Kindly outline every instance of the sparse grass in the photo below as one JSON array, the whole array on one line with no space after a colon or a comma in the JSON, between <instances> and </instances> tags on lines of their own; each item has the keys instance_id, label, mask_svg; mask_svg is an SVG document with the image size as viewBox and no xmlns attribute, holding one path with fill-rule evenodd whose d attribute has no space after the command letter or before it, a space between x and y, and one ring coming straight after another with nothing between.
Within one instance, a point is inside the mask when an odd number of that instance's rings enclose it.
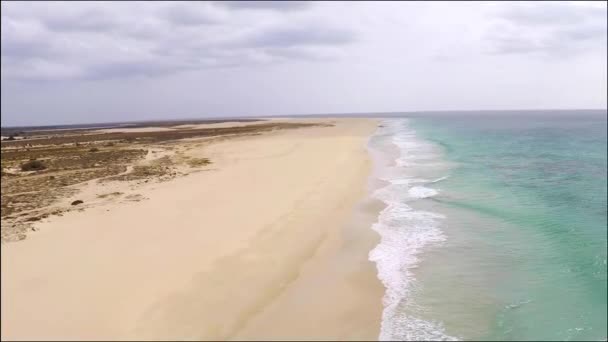
<instances>
[{"instance_id":1,"label":"sparse grass","mask_svg":"<svg viewBox=\"0 0 608 342\"><path fill-rule=\"evenodd\" d=\"M2 240L13 239L18 232L22 232L22 224L27 217L40 210L47 208L58 200L74 194L77 190L69 186L91 180L116 175L125 171L128 165L145 156L146 150L140 149L108 148L95 153L87 153L88 147L77 147L72 144L38 146L30 148L6 149L4 144L2 151L2 166L6 171L2 178L1 193ZM23 164L27 170L31 170L31 166L41 162L41 158L45 167L45 177L35 173L13 173L7 172L14 168L20 169ZM12 217L10 222L4 220L8 217Z\"/></svg>"},{"instance_id":2,"label":"sparse grass","mask_svg":"<svg viewBox=\"0 0 608 342\"><path fill-rule=\"evenodd\" d=\"M93 180L144 180L153 179L166 180L178 175L175 166L180 165L188 165L192 167L206 166L210 163L209 159L180 156L173 158L166 156L152 161L147 164L133 166L132 172L124 173L128 166L140 163L146 156L149 143L163 145L163 149L168 151L172 148L171 144L181 139L209 137L222 140L237 136L256 135L278 129L290 129L320 125L270 122L251 126L191 129L149 132L76 134L72 132L34 134L25 142L19 139L2 142L1 159L2 164L1 201L1 212L2 222L1 237L4 242L24 239L32 221L26 220L47 215L61 215L65 210L79 209L83 205L66 208L53 208L61 200L76 195L79 189L73 185ZM98 198L109 198L119 196L117 191L109 194L100 194ZM44 170L44 175L37 172L12 172L20 169L28 171ZM97 150L91 145L105 146Z\"/></svg>"},{"instance_id":3,"label":"sparse grass","mask_svg":"<svg viewBox=\"0 0 608 342\"><path fill-rule=\"evenodd\" d=\"M207 158L191 158L186 161L186 163L191 167L199 167L207 165L211 163L211 161Z\"/></svg>"},{"instance_id":4,"label":"sparse grass","mask_svg":"<svg viewBox=\"0 0 608 342\"><path fill-rule=\"evenodd\" d=\"M172 141L186 138L209 137L236 134L241 134L260 133L272 131L278 129L294 129L306 127L323 126L330 126L332 124L275 122L266 122L252 125L233 127L187 129L163 131L143 132L130 132L126 133L122 132L86 134L77 135L73 133L57 137L56 136L50 137L46 136L25 141L19 140L9 141L5 141L6 146L24 146L28 143L34 145L40 145L73 144L76 148L82 145L79 143L92 142L117 141L140 144L143 143L157 143L165 141Z\"/></svg>"},{"instance_id":5,"label":"sparse grass","mask_svg":"<svg viewBox=\"0 0 608 342\"><path fill-rule=\"evenodd\" d=\"M175 176L173 165L174 163L169 156L165 156L158 159L154 160L147 164L133 166L133 170L131 172L124 174L106 178L102 181L127 181L152 178L158 178L166 176Z\"/></svg>"},{"instance_id":6,"label":"sparse grass","mask_svg":"<svg viewBox=\"0 0 608 342\"><path fill-rule=\"evenodd\" d=\"M99 198L106 198L110 196L118 196L124 194L121 192L113 192L111 193L100 194L96 196Z\"/></svg>"}]
</instances>

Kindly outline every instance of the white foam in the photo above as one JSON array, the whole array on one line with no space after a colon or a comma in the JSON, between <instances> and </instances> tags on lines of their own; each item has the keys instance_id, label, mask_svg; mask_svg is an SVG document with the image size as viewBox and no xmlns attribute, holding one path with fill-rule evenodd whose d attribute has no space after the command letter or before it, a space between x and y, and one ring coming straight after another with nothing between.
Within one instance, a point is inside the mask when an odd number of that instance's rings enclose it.
<instances>
[{"instance_id":1,"label":"white foam","mask_svg":"<svg viewBox=\"0 0 608 342\"><path fill-rule=\"evenodd\" d=\"M456 341L459 339L445 334L444 329L441 323L427 321L413 317L408 317L407 319L401 320L397 320L392 328L393 331L392 336L399 336L395 340L414 341ZM379 340L391 340L390 336L380 336Z\"/></svg>"},{"instance_id":2,"label":"white foam","mask_svg":"<svg viewBox=\"0 0 608 342\"><path fill-rule=\"evenodd\" d=\"M516 309L524 305L532 302L532 300L523 300L525 301L521 301L511 304L505 306L505 309Z\"/></svg>"},{"instance_id":3,"label":"white foam","mask_svg":"<svg viewBox=\"0 0 608 342\"><path fill-rule=\"evenodd\" d=\"M413 199L427 198L439 194L436 189L415 184L431 184L443 179L433 181L407 176L407 165L412 162L423 163L428 160L432 164L433 150L426 143L417 139L414 131L407 128L405 119L385 121L383 134L393 134L391 142L399 148L400 154L396 161L397 168L404 168L403 172L391 172L396 178L386 179L390 184L375 191L372 195L386 204L386 208L380 212L377 222L371 227L381 236L381 241L369 254L369 259L376 263L379 278L387 289L383 299L384 309L379 340L456 340L447 335L440 323L427 321L406 315L400 305L407 302L411 284L415 279L412 271L419 262L419 254L427 245L440 243L446 239L439 225L445 217L440 214L426 211L416 210L406 204Z\"/></svg>"},{"instance_id":4,"label":"white foam","mask_svg":"<svg viewBox=\"0 0 608 342\"><path fill-rule=\"evenodd\" d=\"M428 198L436 195L440 192L438 190L421 186L414 186L409 189L408 192L411 197L416 198L422 199L423 198Z\"/></svg>"},{"instance_id":5,"label":"white foam","mask_svg":"<svg viewBox=\"0 0 608 342\"><path fill-rule=\"evenodd\" d=\"M403 184L392 184L388 186L379 189L375 191L372 195L373 197L382 201L387 204L391 202L395 202L404 201L405 197L404 194L407 194L409 187L407 183Z\"/></svg>"},{"instance_id":6,"label":"white foam","mask_svg":"<svg viewBox=\"0 0 608 342\"><path fill-rule=\"evenodd\" d=\"M393 184L399 185L403 184L407 185L411 184L424 183L428 183L429 181L425 179L415 178L400 178L396 179L383 179Z\"/></svg>"},{"instance_id":7,"label":"white foam","mask_svg":"<svg viewBox=\"0 0 608 342\"><path fill-rule=\"evenodd\" d=\"M384 309L381 329L380 340L404 339L409 340L427 340L428 338L449 340L451 338L443 333L440 324L422 321L414 317L408 316L398 309L398 305L406 299L412 283L415 279L412 270L419 263L418 255L427 244L444 241L445 237L439 227L438 220L445 218L441 215L436 213L414 210L410 207L400 202L389 202L387 207L382 211L377 222L372 228L380 234L382 241L369 253L369 259L377 264L378 276L386 288L386 292L383 299Z\"/></svg>"},{"instance_id":8,"label":"white foam","mask_svg":"<svg viewBox=\"0 0 608 342\"><path fill-rule=\"evenodd\" d=\"M433 184L431 183L436 183L447 179L450 177L448 176L445 176L438 178L429 182L429 183Z\"/></svg>"}]
</instances>

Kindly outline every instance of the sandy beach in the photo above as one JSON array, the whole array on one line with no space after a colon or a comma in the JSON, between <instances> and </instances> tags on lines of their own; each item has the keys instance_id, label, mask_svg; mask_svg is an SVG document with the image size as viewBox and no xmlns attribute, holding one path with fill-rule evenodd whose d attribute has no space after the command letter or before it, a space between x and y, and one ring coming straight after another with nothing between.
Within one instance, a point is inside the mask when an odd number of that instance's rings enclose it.
<instances>
[{"instance_id":1,"label":"sandy beach","mask_svg":"<svg viewBox=\"0 0 608 342\"><path fill-rule=\"evenodd\" d=\"M211 165L199 171L161 183L149 182L127 189L127 184L94 184L82 189L81 196L129 192L141 201L110 200L35 222L36 231L22 241L2 243L2 339L177 339L181 340L274 339L377 339L380 325L383 288L367 255L379 238L369 227L376 217L365 200L371 164L365 145L378 123L370 119L324 119L319 121L334 125L271 131L261 134L222 139L201 146L191 152L194 156L211 160Z\"/></svg>"}]
</instances>

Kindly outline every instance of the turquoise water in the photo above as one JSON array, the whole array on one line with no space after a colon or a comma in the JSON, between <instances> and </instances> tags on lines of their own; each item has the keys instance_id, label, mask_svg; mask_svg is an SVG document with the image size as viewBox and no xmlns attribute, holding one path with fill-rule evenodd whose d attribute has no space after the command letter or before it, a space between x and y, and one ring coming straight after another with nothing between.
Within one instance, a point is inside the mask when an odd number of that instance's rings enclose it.
<instances>
[{"instance_id":1,"label":"turquoise water","mask_svg":"<svg viewBox=\"0 0 608 342\"><path fill-rule=\"evenodd\" d=\"M375 228L384 240L369 257L378 263L380 277L388 288L382 337L388 339L541 340L605 340L607 336L607 144L605 115L550 115L486 116L478 114L386 119L380 132L370 143L376 150L387 149L390 143L397 144L396 164L386 168L381 178L392 183L377 193L389 206ZM395 262L399 258L408 262Z\"/></svg>"}]
</instances>

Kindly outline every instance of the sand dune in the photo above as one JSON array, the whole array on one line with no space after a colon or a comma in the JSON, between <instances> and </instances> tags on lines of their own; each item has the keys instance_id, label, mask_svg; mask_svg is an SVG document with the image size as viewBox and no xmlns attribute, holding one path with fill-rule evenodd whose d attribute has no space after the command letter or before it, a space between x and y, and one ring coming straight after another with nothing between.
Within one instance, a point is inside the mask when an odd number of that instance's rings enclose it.
<instances>
[{"instance_id":1,"label":"sand dune","mask_svg":"<svg viewBox=\"0 0 608 342\"><path fill-rule=\"evenodd\" d=\"M370 164L364 144L376 126L375 121L364 119L338 119L333 127L305 128L221 141L202 147L197 153L213 160L212 169L139 189L143 201L105 204L39 223L39 231L22 241L2 244L2 339L261 339L265 338L376 339L379 328L382 288L366 255L377 239L368 227L373 217L355 209L365 194Z\"/></svg>"}]
</instances>

